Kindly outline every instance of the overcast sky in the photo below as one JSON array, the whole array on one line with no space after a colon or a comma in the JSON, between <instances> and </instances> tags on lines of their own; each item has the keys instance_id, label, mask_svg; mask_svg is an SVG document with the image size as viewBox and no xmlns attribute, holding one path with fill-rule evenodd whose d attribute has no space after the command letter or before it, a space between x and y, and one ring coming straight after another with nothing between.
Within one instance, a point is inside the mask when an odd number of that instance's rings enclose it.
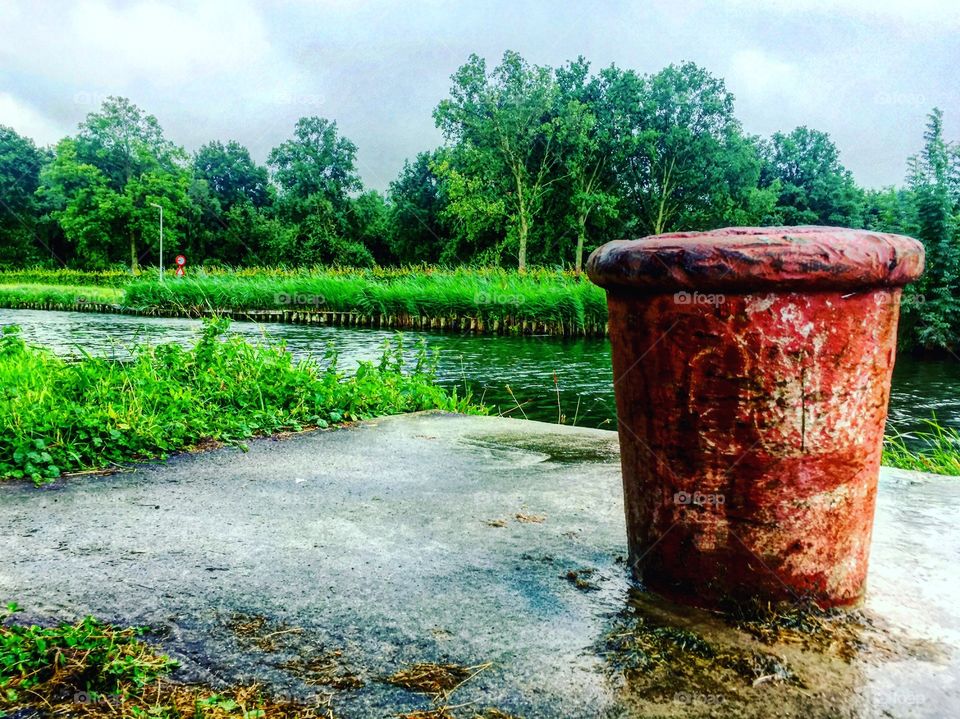
<instances>
[{"instance_id":1,"label":"overcast sky","mask_svg":"<svg viewBox=\"0 0 960 719\"><path fill-rule=\"evenodd\" d=\"M611 63L645 73L688 59L723 77L736 98L736 112L748 132L763 135L804 124L830 133L840 148L842 160L865 186L901 183L907 156L919 149L926 114L933 105L945 110L948 137L960 140L960 3L955 0L779 0L704 2L625 2L482 0L466 3L419 0L411 3L334 0L272 3L234 0L204 2L0 1L0 122L46 145L66 135L108 95L124 95L159 119L169 138L191 150L212 139L241 141L262 162L271 148L288 137L298 116L318 115L337 120L343 134L359 145L359 168L366 185L383 190L407 158L441 143L430 112L449 90L449 76L474 51L495 64L505 49L515 49L531 62L556 66L582 53L598 69Z\"/></svg>"}]
</instances>

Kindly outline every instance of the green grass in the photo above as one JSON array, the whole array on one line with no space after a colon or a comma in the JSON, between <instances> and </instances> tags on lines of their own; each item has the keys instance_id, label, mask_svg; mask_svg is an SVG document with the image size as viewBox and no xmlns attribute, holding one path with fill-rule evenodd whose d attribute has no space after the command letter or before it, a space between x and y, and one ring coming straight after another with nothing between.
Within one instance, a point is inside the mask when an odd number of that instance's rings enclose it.
<instances>
[{"instance_id":1,"label":"green grass","mask_svg":"<svg viewBox=\"0 0 960 719\"><path fill-rule=\"evenodd\" d=\"M486 411L472 403L469 393L462 397L436 386L436 358L421 345L414 366L406 371L401 338L385 347L380 363L362 363L349 377L338 368L336 355L331 352L322 360L295 361L282 345L251 345L239 337L225 334L229 322L217 320L207 322L199 339L191 349L174 344L134 347L132 360L123 363L90 356L74 363L25 344L17 331L6 328L0 340L0 479L29 478L40 484L67 472L106 468L135 460L159 457L208 442L238 442L248 437L427 409L467 412Z\"/></svg>"},{"instance_id":2,"label":"green grass","mask_svg":"<svg viewBox=\"0 0 960 719\"><path fill-rule=\"evenodd\" d=\"M448 317L455 315L475 317L487 322L497 319L527 320L578 329L606 322L605 293L585 279L565 272L541 269L524 273L492 268L468 268L450 269L421 266L412 268L360 270L345 268L255 268L194 270L185 278L170 277L162 284L147 269L138 279L121 270L90 273L72 270L28 270L0 272L0 306L17 306L46 302L70 305L80 300L96 303L121 304L140 309L165 308L186 312L199 309L278 310L318 310L401 316ZM960 476L960 432L940 426L933 420L926 431L886 438L883 465ZM35 437L45 447L27 447L28 453L48 454L45 437ZM171 447L159 446L147 451L146 457L169 451ZM0 475L4 470L4 458L0 452ZM5 399L10 391L1 390Z\"/></svg>"},{"instance_id":3,"label":"green grass","mask_svg":"<svg viewBox=\"0 0 960 719\"><path fill-rule=\"evenodd\" d=\"M423 266L407 268L379 268L371 270L314 267L289 270L278 268L245 268L234 270L191 270L186 278L177 278L170 273L162 284L149 269L136 278L124 272L83 273L71 270L31 270L0 272L0 303L9 306L45 301L72 304L79 295L90 301L115 303L142 310L160 308L186 312L194 310L313 310L407 317L472 317L487 322L495 320L530 321L576 330L605 323L607 315L604 291L581 276L562 271L541 269L523 273L495 268L465 268L451 269Z\"/></svg>"},{"instance_id":4,"label":"green grass","mask_svg":"<svg viewBox=\"0 0 960 719\"><path fill-rule=\"evenodd\" d=\"M65 269L28 268L15 270L0 270L0 284L68 285L73 286L81 285L85 286L89 285L105 287L123 287L131 281L132 276L129 270L88 271Z\"/></svg>"},{"instance_id":5,"label":"green grass","mask_svg":"<svg viewBox=\"0 0 960 719\"><path fill-rule=\"evenodd\" d=\"M154 655L137 639L143 632L135 628L116 630L91 618L87 618L75 624L65 624L52 628L35 626L0 626L0 690L7 701L15 701L24 693L35 689L58 674L71 673L71 665L82 660L85 679L82 691L110 693L125 685L141 687L169 671L173 664L167 657ZM11 603L6 614L0 613L1 620L20 609Z\"/></svg>"},{"instance_id":6,"label":"green grass","mask_svg":"<svg viewBox=\"0 0 960 719\"><path fill-rule=\"evenodd\" d=\"M960 476L960 431L952 427L942 426L934 417L924 422L926 429L904 434L898 432L885 438L882 460L883 465L903 469L914 470L952 476Z\"/></svg>"},{"instance_id":7,"label":"green grass","mask_svg":"<svg viewBox=\"0 0 960 719\"><path fill-rule=\"evenodd\" d=\"M10 307L29 306L39 303L53 303L67 305L87 303L118 304L123 301L124 289L106 286L86 285L0 284L0 306ZM6 281L6 277L0 274L0 280Z\"/></svg>"},{"instance_id":8,"label":"green grass","mask_svg":"<svg viewBox=\"0 0 960 719\"><path fill-rule=\"evenodd\" d=\"M603 291L585 279L563 272L542 270L522 274L510 271L465 269L453 270L418 269L385 271L314 270L297 273L221 273L194 276L161 283L152 278L136 280L126 287L125 304L133 308L228 309L273 309L314 310L406 317L472 317L488 321L508 318L538 322L578 329L606 322L606 303Z\"/></svg>"},{"instance_id":9,"label":"green grass","mask_svg":"<svg viewBox=\"0 0 960 719\"><path fill-rule=\"evenodd\" d=\"M0 611L0 717L14 716L27 717L68 716L94 718L132 717L146 719L266 719L271 716L298 719L333 717L322 707L312 707L287 700L273 700L256 685L214 689L209 687L172 682L167 677L177 664L143 642L144 628L118 628L89 617L75 623L63 623L54 627L15 624L8 620L20 610L15 604L9 604L6 612Z\"/></svg>"}]
</instances>

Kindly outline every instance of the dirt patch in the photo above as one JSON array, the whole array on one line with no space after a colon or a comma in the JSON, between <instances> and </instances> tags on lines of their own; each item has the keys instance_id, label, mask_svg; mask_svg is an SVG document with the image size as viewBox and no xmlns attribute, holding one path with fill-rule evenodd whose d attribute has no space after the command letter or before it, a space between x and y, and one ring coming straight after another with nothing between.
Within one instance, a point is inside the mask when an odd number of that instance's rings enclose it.
<instances>
[{"instance_id":1,"label":"dirt patch","mask_svg":"<svg viewBox=\"0 0 960 719\"><path fill-rule=\"evenodd\" d=\"M529 514L520 512L520 513L515 514L514 518L521 523L528 523L541 524L546 521L546 515Z\"/></svg>"},{"instance_id":2,"label":"dirt patch","mask_svg":"<svg viewBox=\"0 0 960 719\"><path fill-rule=\"evenodd\" d=\"M562 577L572 584L573 586L582 591L594 591L599 590L599 586L592 578L597 572L591 568L581 568L566 572Z\"/></svg>"},{"instance_id":3,"label":"dirt patch","mask_svg":"<svg viewBox=\"0 0 960 719\"><path fill-rule=\"evenodd\" d=\"M451 691L472 676L474 672L486 665L479 667L465 667L453 664L417 663L398 671L386 679L390 683L414 691L430 694L443 694Z\"/></svg>"},{"instance_id":4,"label":"dirt patch","mask_svg":"<svg viewBox=\"0 0 960 719\"><path fill-rule=\"evenodd\" d=\"M357 674L344 667L342 656L342 652L334 650L303 659L296 659L281 663L279 667L287 671L308 685L315 686L326 686L338 689L358 689L365 685L364 680Z\"/></svg>"},{"instance_id":5,"label":"dirt patch","mask_svg":"<svg viewBox=\"0 0 960 719\"><path fill-rule=\"evenodd\" d=\"M266 654L283 654L274 664L279 669L311 686L324 686L340 690L349 690L361 688L366 684L359 672L348 666L341 649L330 649L316 643L308 636L303 628L272 622L261 615L233 614L227 622L227 626L243 644L255 647Z\"/></svg>"}]
</instances>

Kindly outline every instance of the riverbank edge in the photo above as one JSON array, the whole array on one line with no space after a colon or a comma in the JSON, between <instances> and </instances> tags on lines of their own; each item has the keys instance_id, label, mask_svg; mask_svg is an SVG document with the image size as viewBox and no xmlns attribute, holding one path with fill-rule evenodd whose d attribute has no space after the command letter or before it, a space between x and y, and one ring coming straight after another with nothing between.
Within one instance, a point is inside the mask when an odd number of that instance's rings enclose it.
<instances>
[{"instance_id":1,"label":"riverbank edge","mask_svg":"<svg viewBox=\"0 0 960 719\"><path fill-rule=\"evenodd\" d=\"M489 320L465 315L437 316L366 314L361 312L278 309L218 309L167 307L136 308L122 305L88 302L69 303L0 301L0 308L20 310L85 312L167 318L202 319L212 317L227 317L233 320L261 323L295 324L423 331L445 331L471 334L516 336L523 335L602 338L608 336L608 323L587 325L581 328L561 322L550 322L507 318Z\"/></svg>"},{"instance_id":2,"label":"riverbank edge","mask_svg":"<svg viewBox=\"0 0 960 719\"><path fill-rule=\"evenodd\" d=\"M374 426L381 421L399 417L442 416L454 418L470 416L459 412L452 412L440 409L425 409L393 415L385 415L362 420L349 420L326 427L307 425L300 429L253 435L239 442L226 442L218 440L205 440L198 444L173 451L165 456L134 459L110 466L65 473L39 486L27 478L11 479L0 478L0 485L11 486L18 484L29 485L41 490L57 490L70 481L90 477L106 477L133 473L144 466L165 464L181 457L200 455L233 447L245 452L250 443L265 442L283 442L314 433L326 433L360 428L366 426ZM925 469L919 469L916 462L909 464L902 462L882 462L881 467L915 474L919 478L928 475L951 477L956 475ZM611 430L545 422L492 415L485 415L497 418L542 424L563 430L567 428L617 434L616 430ZM890 441L891 437L886 437L885 442Z\"/></svg>"}]
</instances>

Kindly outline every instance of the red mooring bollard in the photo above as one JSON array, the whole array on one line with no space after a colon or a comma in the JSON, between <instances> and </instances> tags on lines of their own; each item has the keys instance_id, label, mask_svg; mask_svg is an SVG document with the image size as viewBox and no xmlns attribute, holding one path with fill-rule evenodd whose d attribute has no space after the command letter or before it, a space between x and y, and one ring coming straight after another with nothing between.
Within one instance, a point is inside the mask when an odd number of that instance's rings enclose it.
<instances>
[{"instance_id":1,"label":"red mooring bollard","mask_svg":"<svg viewBox=\"0 0 960 719\"><path fill-rule=\"evenodd\" d=\"M679 233L605 244L591 255L586 268L591 280L607 290L630 558L635 576L651 589L678 601L719 608L751 600L782 602L808 598L823 607L855 605L863 596L891 374L894 362L901 287L922 274L924 251L919 242L903 236L825 227L731 228L704 233Z\"/></svg>"}]
</instances>

